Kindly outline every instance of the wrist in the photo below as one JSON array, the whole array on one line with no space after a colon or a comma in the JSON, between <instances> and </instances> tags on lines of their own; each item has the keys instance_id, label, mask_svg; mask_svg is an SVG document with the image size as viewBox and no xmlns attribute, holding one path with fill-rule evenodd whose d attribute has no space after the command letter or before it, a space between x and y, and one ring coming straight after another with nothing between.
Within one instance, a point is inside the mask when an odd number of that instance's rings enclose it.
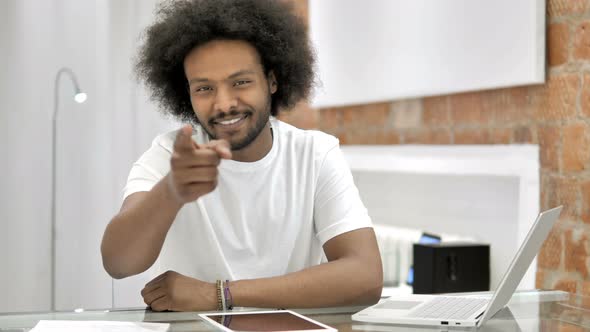
<instances>
[{"instance_id":1,"label":"wrist","mask_svg":"<svg viewBox=\"0 0 590 332\"><path fill-rule=\"evenodd\" d=\"M216 283L207 283L207 292L206 290L207 297L207 301L209 309L210 310L218 310L219 304L218 306L219 297L218 288Z\"/></svg>"},{"instance_id":2,"label":"wrist","mask_svg":"<svg viewBox=\"0 0 590 332\"><path fill-rule=\"evenodd\" d=\"M257 300L259 300L254 294L257 292L253 289L257 286L251 282L253 280L238 280L230 282L230 290L232 299L232 303L233 307L265 307Z\"/></svg>"},{"instance_id":3,"label":"wrist","mask_svg":"<svg viewBox=\"0 0 590 332\"><path fill-rule=\"evenodd\" d=\"M174 189L174 186L169 172L160 182L161 192L163 200L167 205L172 207L178 210L185 204Z\"/></svg>"}]
</instances>

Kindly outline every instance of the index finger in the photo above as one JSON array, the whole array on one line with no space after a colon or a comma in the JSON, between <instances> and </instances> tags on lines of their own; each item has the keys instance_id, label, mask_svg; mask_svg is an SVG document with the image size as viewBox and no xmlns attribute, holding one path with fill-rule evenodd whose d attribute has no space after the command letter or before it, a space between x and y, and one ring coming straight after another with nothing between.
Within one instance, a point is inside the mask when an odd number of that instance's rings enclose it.
<instances>
[{"instance_id":1,"label":"index finger","mask_svg":"<svg viewBox=\"0 0 590 332\"><path fill-rule=\"evenodd\" d=\"M221 140L214 140L210 141L207 145L202 146L213 150L219 155L220 158L227 159L231 159L232 157L231 148L229 142L223 139L219 139Z\"/></svg>"},{"instance_id":2,"label":"index finger","mask_svg":"<svg viewBox=\"0 0 590 332\"><path fill-rule=\"evenodd\" d=\"M192 128L190 125L186 125L179 129L174 142L174 151L182 152L191 151L196 148L196 145L192 139L191 134L192 136Z\"/></svg>"}]
</instances>

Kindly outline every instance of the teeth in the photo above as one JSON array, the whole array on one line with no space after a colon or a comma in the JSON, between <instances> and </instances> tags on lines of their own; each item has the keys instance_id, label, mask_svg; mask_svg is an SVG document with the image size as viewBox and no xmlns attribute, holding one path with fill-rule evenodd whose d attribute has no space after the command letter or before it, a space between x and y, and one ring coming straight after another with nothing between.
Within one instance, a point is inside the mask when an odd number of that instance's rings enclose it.
<instances>
[{"instance_id":1,"label":"teeth","mask_svg":"<svg viewBox=\"0 0 590 332\"><path fill-rule=\"evenodd\" d=\"M217 123L224 125L230 125L236 123L242 119L241 117L237 118L230 120L224 121L220 121Z\"/></svg>"}]
</instances>

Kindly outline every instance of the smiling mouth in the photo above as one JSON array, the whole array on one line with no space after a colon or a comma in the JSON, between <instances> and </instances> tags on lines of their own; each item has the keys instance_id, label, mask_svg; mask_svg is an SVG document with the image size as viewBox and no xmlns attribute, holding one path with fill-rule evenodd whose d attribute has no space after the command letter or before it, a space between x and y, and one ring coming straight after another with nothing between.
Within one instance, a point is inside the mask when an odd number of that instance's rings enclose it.
<instances>
[{"instance_id":1,"label":"smiling mouth","mask_svg":"<svg viewBox=\"0 0 590 332\"><path fill-rule=\"evenodd\" d=\"M213 124L218 127L227 129L231 129L236 128L241 125L244 121L249 115L247 114L243 114L241 115L236 117L232 117L228 119L221 120L217 120L213 121Z\"/></svg>"}]
</instances>

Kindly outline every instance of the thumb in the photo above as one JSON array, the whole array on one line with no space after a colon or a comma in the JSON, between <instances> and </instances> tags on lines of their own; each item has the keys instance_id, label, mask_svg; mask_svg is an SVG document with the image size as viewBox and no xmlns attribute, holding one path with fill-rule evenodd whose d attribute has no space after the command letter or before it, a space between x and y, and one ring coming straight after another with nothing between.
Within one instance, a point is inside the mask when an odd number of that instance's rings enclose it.
<instances>
[{"instance_id":1,"label":"thumb","mask_svg":"<svg viewBox=\"0 0 590 332\"><path fill-rule=\"evenodd\" d=\"M225 159L231 159L232 155L230 145L226 140L220 139L222 140L213 140L209 142L205 147L214 150L218 154L220 158Z\"/></svg>"}]
</instances>

